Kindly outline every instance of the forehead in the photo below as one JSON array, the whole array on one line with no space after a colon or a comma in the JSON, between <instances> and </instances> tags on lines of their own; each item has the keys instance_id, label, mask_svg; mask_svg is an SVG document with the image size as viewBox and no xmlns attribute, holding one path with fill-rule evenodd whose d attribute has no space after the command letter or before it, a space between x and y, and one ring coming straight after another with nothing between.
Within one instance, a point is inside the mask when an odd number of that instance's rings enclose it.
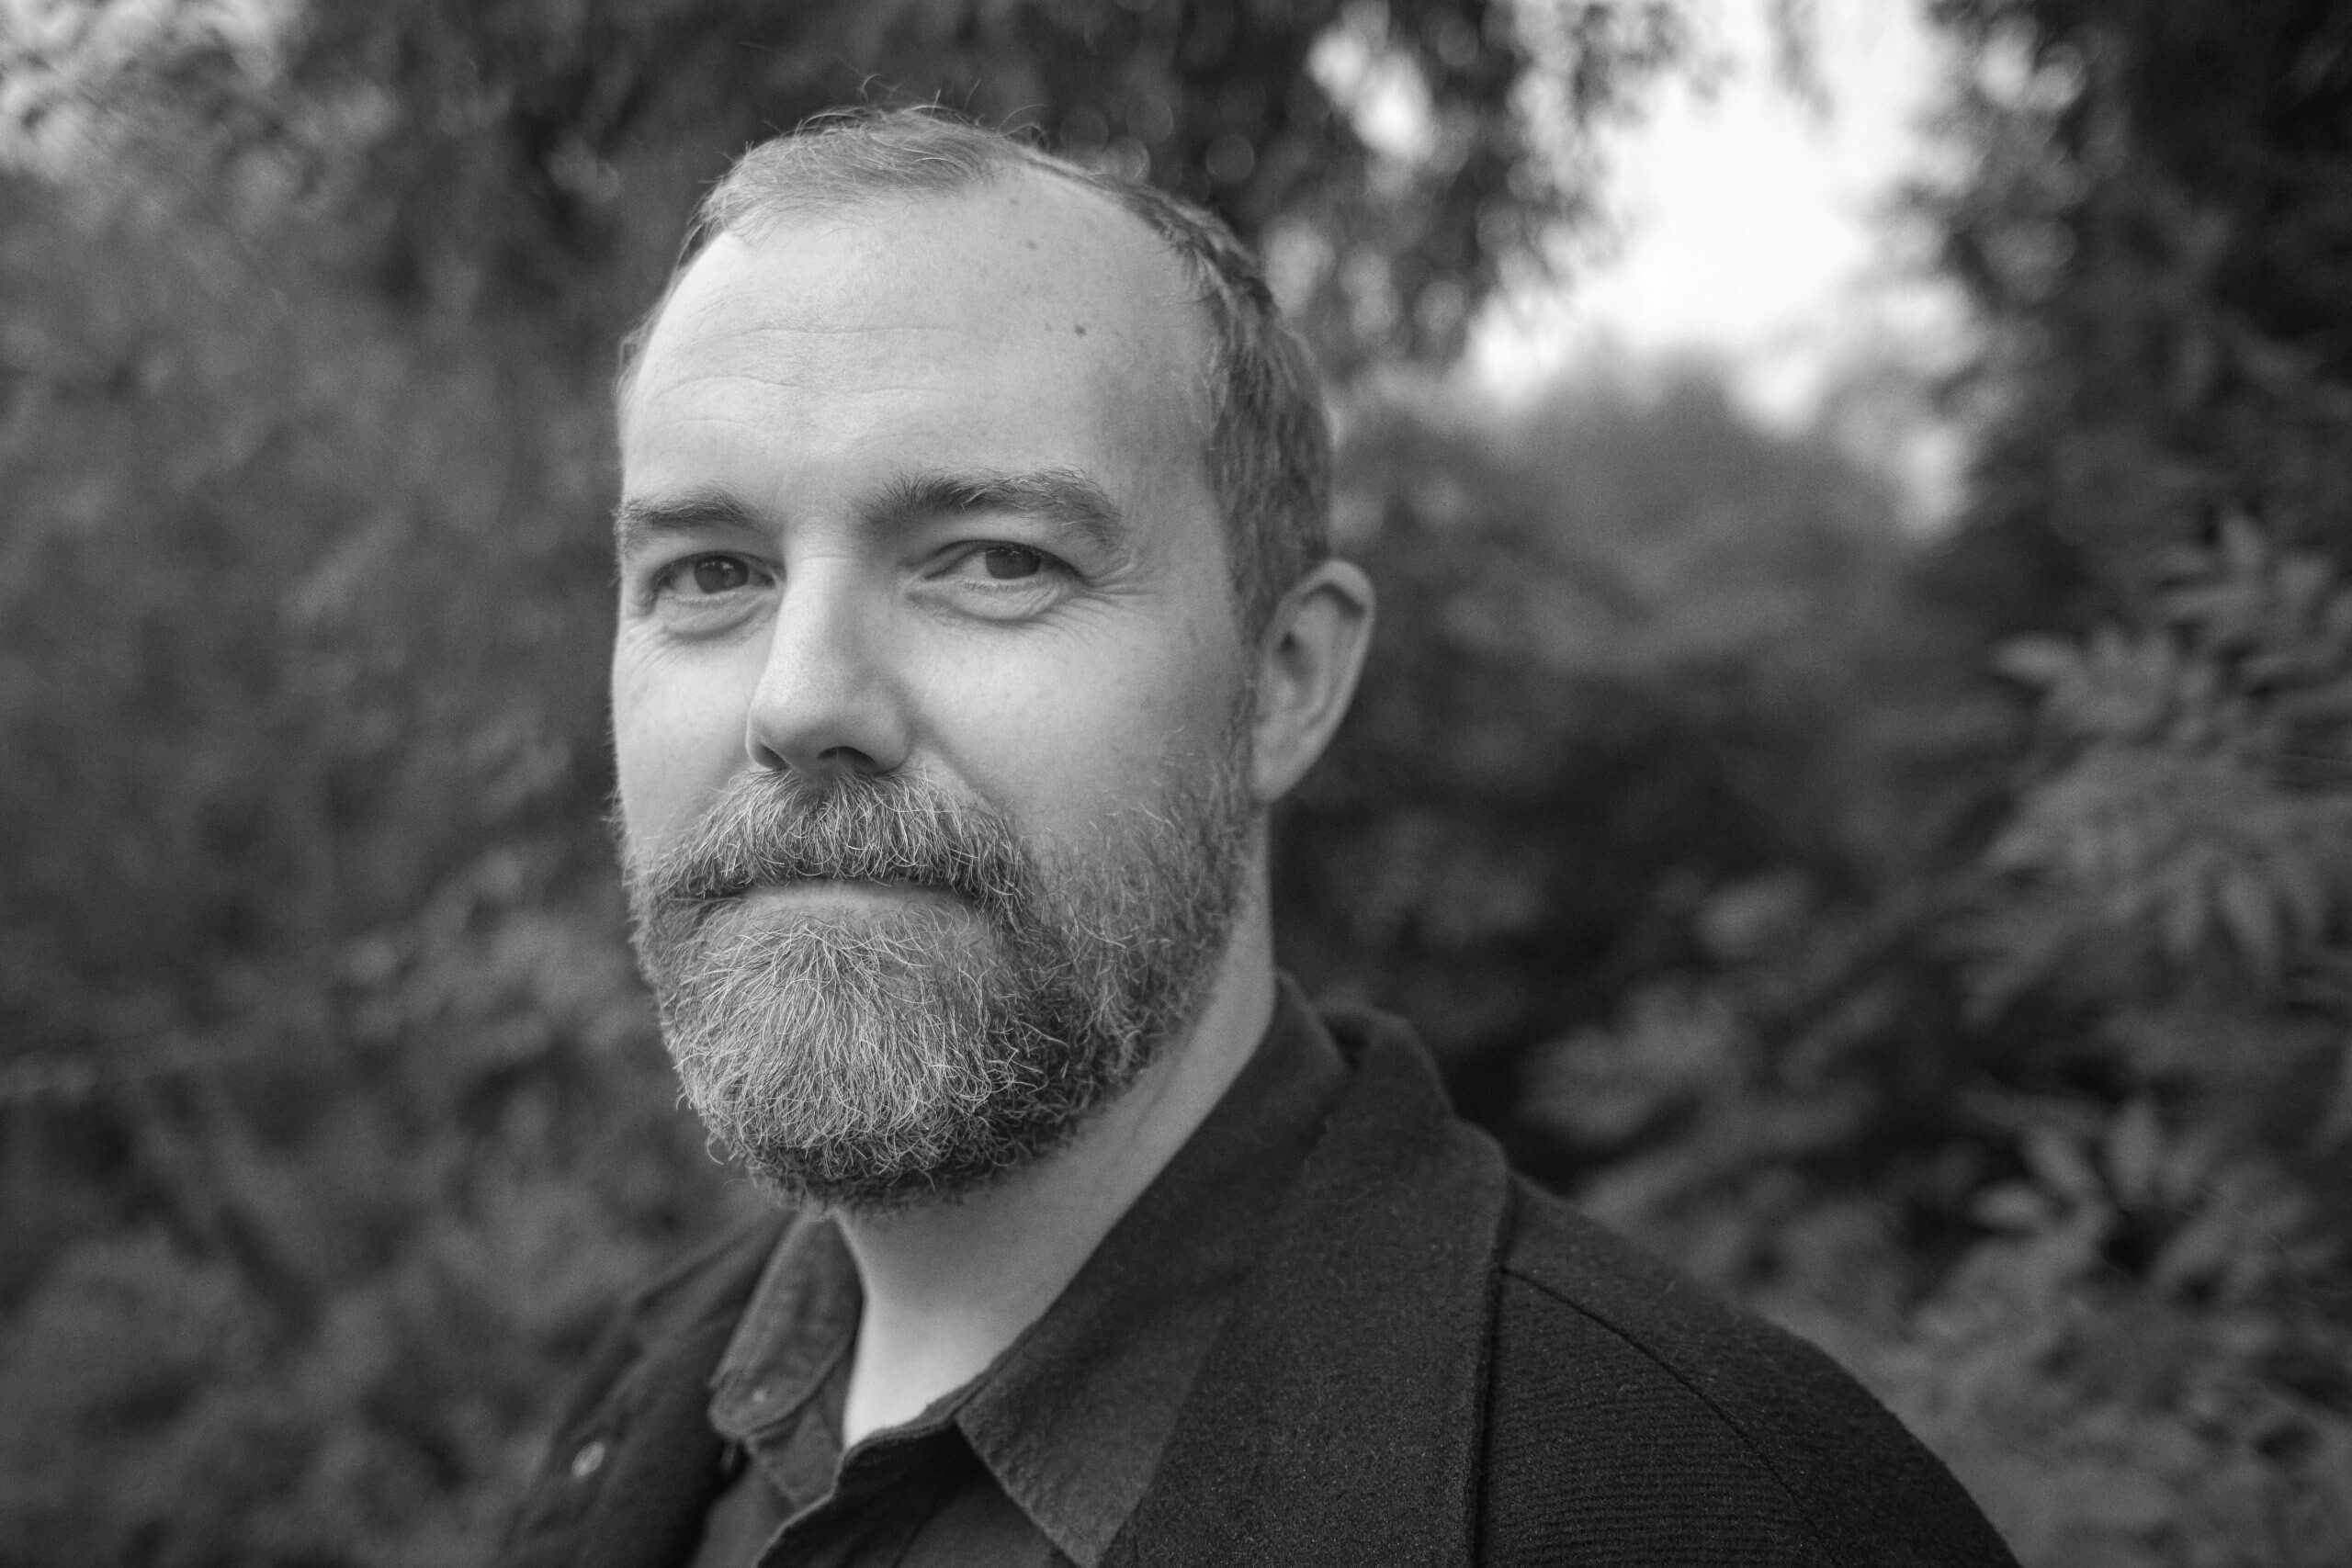
<instances>
[{"instance_id":1,"label":"forehead","mask_svg":"<svg viewBox=\"0 0 2352 1568\"><path fill-rule=\"evenodd\" d=\"M698 424L767 423L777 440L823 446L867 432L896 442L940 440L989 450L908 453L910 460L1080 461L1107 458L1200 468L1207 432L1206 322L1180 263L1137 218L1070 183L1019 170L985 187L946 197L878 197L839 209L777 219L746 235L720 234L680 277L648 336L621 419L624 473L639 469Z\"/></svg>"}]
</instances>

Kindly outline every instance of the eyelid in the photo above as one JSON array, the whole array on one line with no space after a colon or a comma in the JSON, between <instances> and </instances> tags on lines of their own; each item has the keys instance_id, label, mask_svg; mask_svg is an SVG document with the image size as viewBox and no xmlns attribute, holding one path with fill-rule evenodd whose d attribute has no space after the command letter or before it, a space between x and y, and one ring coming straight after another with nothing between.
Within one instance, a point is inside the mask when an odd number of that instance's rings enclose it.
<instances>
[{"instance_id":1,"label":"eyelid","mask_svg":"<svg viewBox=\"0 0 2352 1568\"><path fill-rule=\"evenodd\" d=\"M1036 546L1006 539L980 539L963 542L942 552L922 574L923 595L945 611L977 620L1012 624L1025 623L1053 613L1082 591L1089 579L1057 554ZM1035 557L1039 568L1028 577L992 580L978 563L989 551L999 549L1018 551Z\"/></svg>"},{"instance_id":2,"label":"eyelid","mask_svg":"<svg viewBox=\"0 0 2352 1568\"><path fill-rule=\"evenodd\" d=\"M933 575L943 575L977 559L993 550L1013 550L1035 557L1046 572L1076 581L1080 575L1078 570L1053 550L1035 544L1012 539L966 540L941 551ZM1003 581L1005 587L1021 586L1023 579Z\"/></svg>"},{"instance_id":3,"label":"eyelid","mask_svg":"<svg viewBox=\"0 0 2352 1568\"><path fill-rule=\"evenodd\" d=\"M740 550L719 549L695 549L659 561L644 571L640 601L649 607L673 588L679 577L702 560L727 559L741 564L752 581L742 586L748 588L774 582L776 572L752 554ZM681 597L703 603L722 595L706 593Z\"/></svg>"}]
</instances>

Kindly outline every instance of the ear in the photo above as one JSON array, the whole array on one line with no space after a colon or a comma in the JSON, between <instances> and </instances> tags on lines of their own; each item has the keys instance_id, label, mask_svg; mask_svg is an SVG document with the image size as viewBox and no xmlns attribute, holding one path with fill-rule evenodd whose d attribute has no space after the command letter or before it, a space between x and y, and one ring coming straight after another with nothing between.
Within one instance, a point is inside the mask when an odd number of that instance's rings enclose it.
<instances>
[{"instance_id":1,"label":"ear","mask_svg":"<svg viewBox=\"0 0 2352 1568\"><path fill-rule=\"evenodd\" d=\"M1256 798L1267 804L1287 794L1322 753L1351 705L1369 643L1374 608L1374 592L1366 575L1352 563L1333 559L1319 563L1285 595L1261 640L1251 781Z\"/></svg>"}]
</instances>

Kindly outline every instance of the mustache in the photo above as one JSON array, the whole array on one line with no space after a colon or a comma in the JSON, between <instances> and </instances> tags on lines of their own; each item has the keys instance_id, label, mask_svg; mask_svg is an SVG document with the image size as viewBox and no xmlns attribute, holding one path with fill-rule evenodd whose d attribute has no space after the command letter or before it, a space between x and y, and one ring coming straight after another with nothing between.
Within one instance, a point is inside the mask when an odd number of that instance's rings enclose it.
<instances>
[{"instance_id":1,"label":"mustache","mask_svg":"<svg viewBox=\"0 0 2352 1568\"><path fill-rule=\"evenodd\" d=\"M731 780L686 836L650 859L637 856L617 803L611 813L629 881L637 893L660 906L706 904L740 896L756 887L813 879L903 885L948 893L987 909L1004 909L1018 904L1031 881L1028 860L1009 822L995 811L956 797L934 783L906 774L855 775L814 785L797 773L743 773Z\"/></svg>"}]
</instances>

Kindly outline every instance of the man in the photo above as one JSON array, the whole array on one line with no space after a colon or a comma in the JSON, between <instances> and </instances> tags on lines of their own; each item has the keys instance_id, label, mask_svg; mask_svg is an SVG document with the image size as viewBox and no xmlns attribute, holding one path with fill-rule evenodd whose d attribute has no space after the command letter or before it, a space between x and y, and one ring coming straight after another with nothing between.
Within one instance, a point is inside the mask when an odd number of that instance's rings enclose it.
<instances>
[{"instance_id":1,"label":"man","mask_svg":"<svg viewBox=\"0 0 2352 1568\"><path fill-rule=\"evenodd\" d=\"M623 851L638 947L688 1100L780 1211L641 1294L594 1360L508 1549L512 1562L653 1564L1727 1562L1993 1564L2010 1561L1963 1494L1885 1413L1815 1352L1727 1310L1510 1176L1492 1144L1450 1116L1429 1063L1395 1021L1317 1018L1273 968L1265 816L1320 754L1348 705L1366 646L1372 589L1326 548L1329 446L1311 373L1246 254L1206 215L941 117L845 118L754 148L720 184L622 377L614 710Z\"/></svg>"}]
</instances>

